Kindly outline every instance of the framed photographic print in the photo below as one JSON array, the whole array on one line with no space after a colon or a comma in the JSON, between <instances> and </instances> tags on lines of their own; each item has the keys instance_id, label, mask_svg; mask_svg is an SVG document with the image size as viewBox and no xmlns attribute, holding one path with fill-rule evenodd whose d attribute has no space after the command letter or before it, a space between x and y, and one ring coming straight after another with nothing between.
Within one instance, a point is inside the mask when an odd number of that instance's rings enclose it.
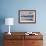
<instances>
[{"instance_id":1,"label":"framed photographic print","mask_svg":"<svg viewBox=\"0 0 46 46\"><path fill-rule=\"evenodd\" d=\"M20 10L18 11L19 21L17 22L22 23L36 23L36 10Z\"/></svg>"}]
</instances>

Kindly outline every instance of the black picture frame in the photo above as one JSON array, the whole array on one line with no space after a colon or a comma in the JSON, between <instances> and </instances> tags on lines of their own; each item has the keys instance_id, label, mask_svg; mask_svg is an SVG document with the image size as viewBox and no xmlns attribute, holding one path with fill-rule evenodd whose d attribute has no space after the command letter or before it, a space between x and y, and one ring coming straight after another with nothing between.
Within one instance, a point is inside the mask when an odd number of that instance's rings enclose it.
<instances>
[{"instance_id":1,"label":"black picture frame","mask_svg":"<svg viewBox=\"0 0 46 46\"><path fill-rule=\"evenodd\" d=\"M18 22L21 23L36 23L36 10L18 10Z\"/></svg>"}]
</instances>

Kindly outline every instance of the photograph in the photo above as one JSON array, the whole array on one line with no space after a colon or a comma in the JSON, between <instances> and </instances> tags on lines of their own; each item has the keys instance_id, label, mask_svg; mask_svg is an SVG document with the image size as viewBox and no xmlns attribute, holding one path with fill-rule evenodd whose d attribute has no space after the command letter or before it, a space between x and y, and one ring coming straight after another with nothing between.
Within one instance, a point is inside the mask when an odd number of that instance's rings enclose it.
<instances>
[{"instance_id":1,"label":"photograph","mask_svg":"<svg viewBox=\"0 0 46 46\"><path fill-rule=\"evenodd\" d=\"M19 18L19 23L36 23L36 10L19 10L18 14Z\"/></svg>"}]
</instances>

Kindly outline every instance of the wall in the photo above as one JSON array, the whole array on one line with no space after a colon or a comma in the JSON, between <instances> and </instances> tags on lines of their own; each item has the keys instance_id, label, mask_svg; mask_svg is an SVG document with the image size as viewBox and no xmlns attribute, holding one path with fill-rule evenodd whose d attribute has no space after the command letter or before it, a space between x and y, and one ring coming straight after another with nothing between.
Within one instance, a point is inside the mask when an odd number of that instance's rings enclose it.
<instances>
[{"instance_id":1,"label":"wall","mask_svg":"<svg viewBox=\"0 0 46 46\"><path fill-rule=\"evenodd\" d=\"M14 20L15 22L14 26L11 26L11 31L14 32L15 31L16 32L21 31L19 32L24 32L29 31L29 32L33 31L31 32L39 31L43 33L45 35L46 35L45 31L46 33L46 8L45 3L46 5L46 0L0 0L0 17L3 18L12 17L16 20ZM36 24L19 24L18 21L18 10L20 10L21 9L35 9L36 11ZM4 24L1 25L0 23L1 27L0 25L0 31L3 32L8 32L8 26L7 26ZM46 40L46 39L45 38L45 40ZM46 42L45 43L46 45Z\"/></svg>"},{"instance_id":2,"label":"wall","mask_svg":"<svg viewBox=\"0 0 46 46\"><path fill-rule=\"evenodd\" d=\"M2 16L6 18L7 17L13 17L15 20L15 24L11 29L11 31L23 31L21 32L26 31L38 31L45 32L46 30L46 25L45 27L46 21L45 22L46 16L46 6L45 8L46 1L44 0L1 0L1 15L0 16ZM19 24L18 21L18 10L20 10L21 9L35 9L36 11L36 24ZM2 28L2 32L9 31L6 29L9 28L5 25L3 25ZM6 27L7 27L8 28L6 28Z\"/></svg>"}]
</instances>

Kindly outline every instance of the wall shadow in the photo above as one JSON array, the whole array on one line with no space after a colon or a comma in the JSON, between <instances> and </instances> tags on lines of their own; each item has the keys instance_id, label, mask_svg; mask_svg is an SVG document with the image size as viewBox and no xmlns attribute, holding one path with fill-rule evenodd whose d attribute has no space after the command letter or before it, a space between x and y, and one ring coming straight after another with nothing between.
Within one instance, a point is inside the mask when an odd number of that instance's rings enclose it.
<instances>
[{"instance_id":1,"label":"wall shadow","mask_svg":"<svg viewBox=\"0 0 46 46\"><path fill-rule=\"evenodd\" d=\"M4 33L2 31L2 25L4 25L5 21L5 17L4 16L0 16L0 46L4 46L3 43L4 36L3 35Z\"/></svg>"}]
</instances>

